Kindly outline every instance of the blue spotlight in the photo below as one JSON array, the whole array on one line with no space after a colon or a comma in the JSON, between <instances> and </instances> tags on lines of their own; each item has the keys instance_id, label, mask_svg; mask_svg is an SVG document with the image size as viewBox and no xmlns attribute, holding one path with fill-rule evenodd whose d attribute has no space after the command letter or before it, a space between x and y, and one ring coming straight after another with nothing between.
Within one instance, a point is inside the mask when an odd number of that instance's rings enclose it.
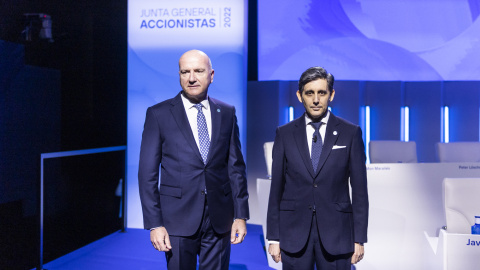
<instances>
[{"instance_id":1,"label":"blue spotlight","mask_svg":"<svg viewBox=\"0 0 480 270\"><path fill-rule=\"evenodd\" d=\"M365 109L365 138L366 156L367 160L366 161L368 165L370 163L369 154L368 155L369 151L370 133L370 106L366 106Z\"/></svg>"},{"instance_id":2,"label":"blue spotlight","mask_svg":"<svg viewBox=\"0 0 480 270\"><path fill-rule=\"evenodd\" d=\"M400 136L402 141L408 142L409 140L409 107L407 106L405 106L401 108L401 132Z\"/></svg>"},{"instance_id":3,"label":"blue spotlight","mask_svg":"<svg viewBox=\"0 0 480 270\"><path fill-rule=\"evenodd\" d=\"M441 136L442 142L447 143L449 142L449 108L448 106L444 106L442 112L442 121L443 127Z\"/></svg>"}]
</instances>

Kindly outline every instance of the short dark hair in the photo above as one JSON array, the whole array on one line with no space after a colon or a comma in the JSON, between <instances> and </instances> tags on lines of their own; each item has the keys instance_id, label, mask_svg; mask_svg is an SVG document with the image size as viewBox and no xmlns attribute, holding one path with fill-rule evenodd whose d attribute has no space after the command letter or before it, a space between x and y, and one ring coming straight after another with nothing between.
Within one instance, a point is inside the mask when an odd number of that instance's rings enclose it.
<instances>
[{"instance_id":1,"label":"short dark hair","mask_svg":"<svg viewBox=\"0 0 480 270\"><path fill-rule=\"evenodd\" d=\"M332 93L334 82L334 76L326 71L324 68L320 67L312 67L303 72L299 80L298 87L299 85L298 90L302 93L304 89L304 86L310 82L319 79L326 79L327 81L328 90Z\"/></svg>"}]
</instances>

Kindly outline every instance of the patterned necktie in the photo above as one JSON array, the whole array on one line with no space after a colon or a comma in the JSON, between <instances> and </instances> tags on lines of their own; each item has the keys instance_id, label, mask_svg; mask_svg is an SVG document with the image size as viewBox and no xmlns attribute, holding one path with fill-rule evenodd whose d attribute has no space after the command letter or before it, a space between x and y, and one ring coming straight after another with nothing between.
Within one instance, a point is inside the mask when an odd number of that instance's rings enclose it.
<instances>
[{"instance_id":1,"label":"patterned necktie","mask_svg":"<svg viewBox=\"0 0 480 270\"><path fill-rule=\"evenodd\" d=\"M208 131L206 120L206 119L202 111L202 104L195 104L195 109L196 107L198 111L197 118L197 123L198 135L200 147L200 151L204 164L206 164L209 149L210 145L210 141Z\"/></svg>"},{"instance_id":2,"label":"patterned necktie","mask_svg":"<svg viewBox=\"0 0 480 270\"><path fill-rule=\"evenodd\" d=\"M321 135L320 135L319 131L320 125L321 127L322 122L310 122L310 123L314 128L315 129L312 140L311 158L312 164L315 173L317 170L317 166L318 166L323 144Z\"/></svg>"}]
</instances>

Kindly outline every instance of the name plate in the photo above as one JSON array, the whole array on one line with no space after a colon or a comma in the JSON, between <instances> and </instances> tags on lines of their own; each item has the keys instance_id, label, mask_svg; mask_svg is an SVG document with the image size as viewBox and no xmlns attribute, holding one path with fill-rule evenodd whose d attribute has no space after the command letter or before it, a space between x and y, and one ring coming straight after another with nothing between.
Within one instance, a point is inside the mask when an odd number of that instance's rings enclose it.
<instances>
[{"instance_id":1,"label":"name plate","mask_svg":"<svg viewBox=\"0 0 480 270\"><path fill-rule=\"evenodd\" d=\"M444 269L479 269L480 265L480 235L462 234L453 234L442 231L444 238L444 259Z\"/></svg>"}]
</instances>

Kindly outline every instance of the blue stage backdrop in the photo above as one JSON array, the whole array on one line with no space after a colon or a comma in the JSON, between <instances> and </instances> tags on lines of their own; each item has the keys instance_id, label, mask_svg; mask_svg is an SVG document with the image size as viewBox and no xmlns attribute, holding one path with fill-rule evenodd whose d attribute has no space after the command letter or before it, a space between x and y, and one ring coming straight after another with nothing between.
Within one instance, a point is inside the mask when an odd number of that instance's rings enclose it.
<instances>
[{"instance_id":1,"label":"blue stage backdrop","mask_svg":"<svg viewBox=\"0 0 480 270\"><path fill-rule=\"evenodd\" d=\"M138 192L138 180L137 176L139 152L144 121L147 107L173 97L181 90L178 73L178 60L185 51L192 49L199 49L205 52L210 56L215 72L214 81L209 88L209 95L231 104L236 107L242 145L245 150L246 72L245 54L246 42L246 0L206 0L202 1L194 0L130 0L128 6L128 99L127 198L127 226L131 228L143 228L142 214Z\"/></svg>"},{"instance_id":2,"label":"blue stage backdrop","mask_svg":"<svg viewBox=\"0 0 480 270\"><path fill-rule=\"evenodd\" d=\"M480 73L480 19L480 5L478 0L444 0L440 1L422 0L304 0L292 1L258 0L259 80L298 80L302 71L311 66L323 66L340 80L413 81L471 80L477 80Z\"/></svg>"}]
</instances>

